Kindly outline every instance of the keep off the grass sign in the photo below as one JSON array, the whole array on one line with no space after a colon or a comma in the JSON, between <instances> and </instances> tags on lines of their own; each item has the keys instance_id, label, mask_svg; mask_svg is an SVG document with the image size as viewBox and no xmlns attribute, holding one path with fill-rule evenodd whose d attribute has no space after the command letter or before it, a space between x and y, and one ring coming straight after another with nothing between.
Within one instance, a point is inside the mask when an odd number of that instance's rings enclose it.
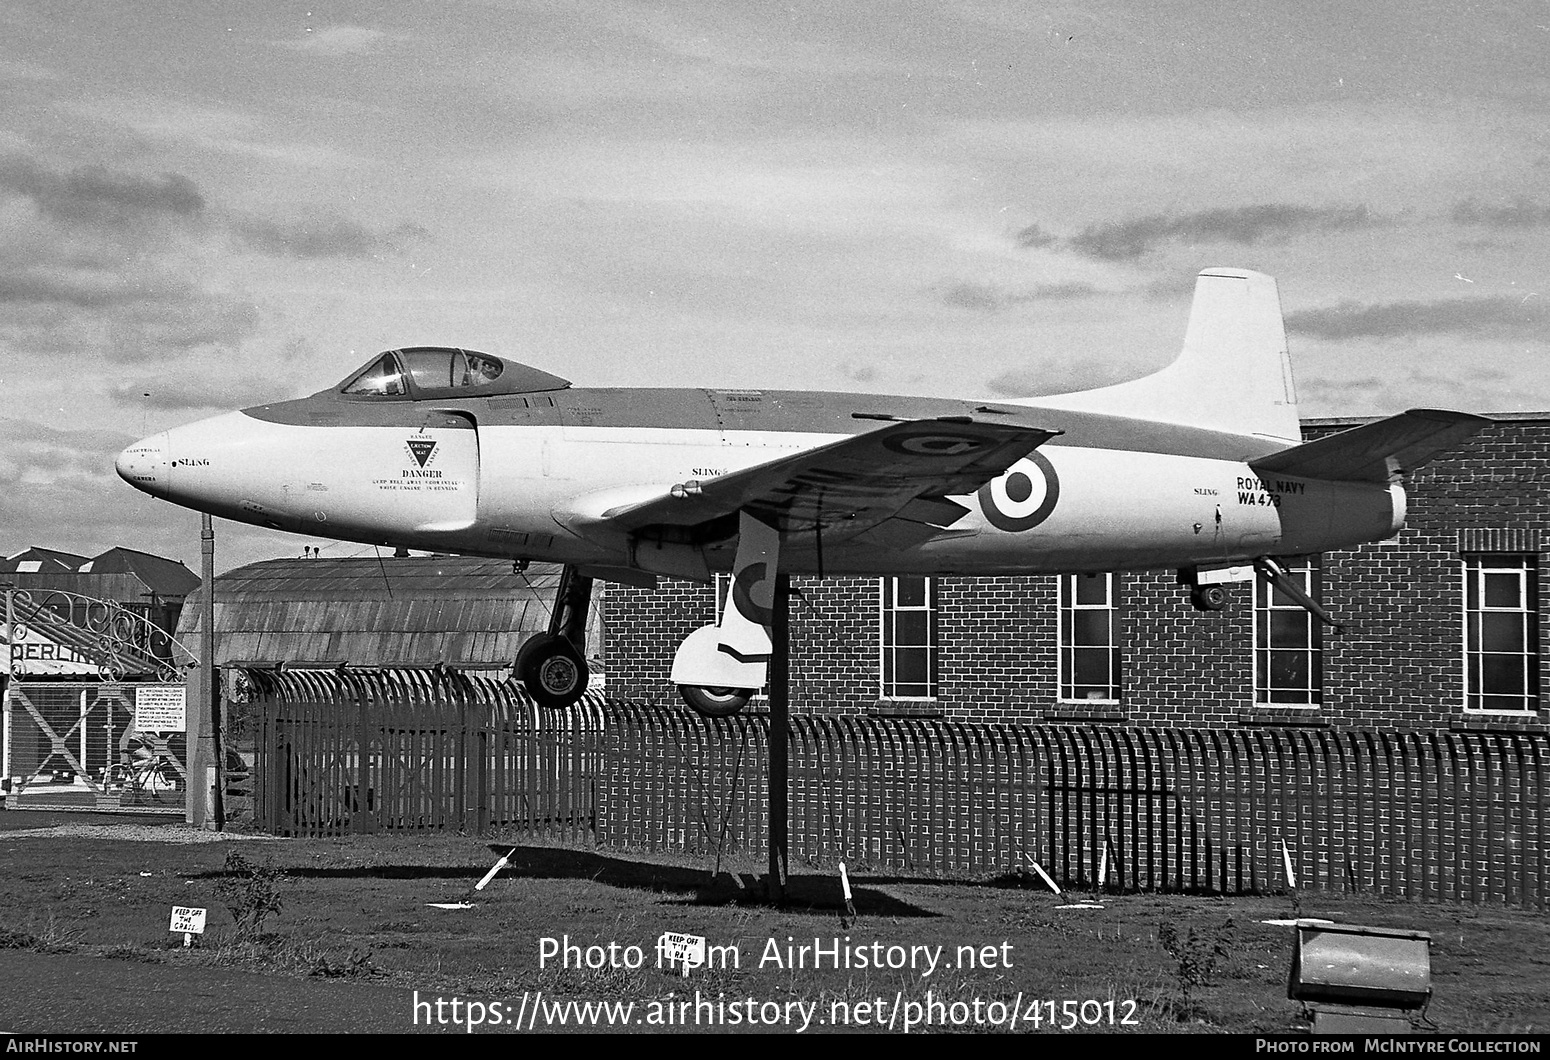
<instances>
[{"instance_id":1,"label":"keep off the grass sign","mask_svg":"<svg viewBox=\"0 0 1550 1060\"><path fill-rule=\"evenodd\" d=\"M173 906L169 930L174 933L183 933L185 946L191 945L193 934L203 934L205 930L207 909L203 908Z\"/></svg>"}]
</instances>

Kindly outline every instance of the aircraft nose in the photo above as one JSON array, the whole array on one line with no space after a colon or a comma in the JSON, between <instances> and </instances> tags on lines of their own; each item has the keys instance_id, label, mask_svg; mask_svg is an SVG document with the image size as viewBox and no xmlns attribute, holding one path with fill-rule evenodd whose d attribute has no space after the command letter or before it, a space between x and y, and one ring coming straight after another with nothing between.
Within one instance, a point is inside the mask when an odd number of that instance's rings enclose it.
<instances>
[{"instance_id":1,"label":"aircraft nose","mask_svg":"<svg viewBox=\"0 0 1550 1060\"><path fill-rule=\"evenodd\" d=\"M132 444L121 452L116 461L116 469L119 476L132 486L154 496L164 496L168 487L169 471L168 451L169 447L168 432L162 432Z\"/></svg>"}]
</instances>

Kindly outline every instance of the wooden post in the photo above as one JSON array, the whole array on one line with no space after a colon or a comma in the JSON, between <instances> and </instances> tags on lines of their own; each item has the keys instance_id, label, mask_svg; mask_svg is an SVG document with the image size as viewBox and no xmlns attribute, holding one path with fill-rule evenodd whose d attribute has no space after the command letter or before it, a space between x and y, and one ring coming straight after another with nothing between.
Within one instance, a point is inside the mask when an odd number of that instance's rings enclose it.
<instances>
[{"instance_id":1,"label":"wooden post","mask_svg":"<svg viewBox=\"0 0 1550 1060\"><path fill-rule=\"evenodd\" d=\"M770 704L769 741L769 874L767 888L770 902L783 907L786 901L789 806L788 796L789 734L789 626L790 576L781 572L776 579L771 629L772 650L769 677Z\"/></svg>"}]
</instances>

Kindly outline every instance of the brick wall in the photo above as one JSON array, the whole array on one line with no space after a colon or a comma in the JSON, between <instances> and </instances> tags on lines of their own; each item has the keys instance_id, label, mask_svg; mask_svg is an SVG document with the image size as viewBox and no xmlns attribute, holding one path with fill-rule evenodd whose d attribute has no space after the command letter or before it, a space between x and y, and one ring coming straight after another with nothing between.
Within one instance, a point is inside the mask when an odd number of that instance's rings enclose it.
<instances>
[{"instance_id":1,"label":"brick wall","mask_svg":"<svg viewBox=\"0 0 1550 1060\"><path fill-rule=\"evenodd\" d=\"M1130 724L1223 727L1262 724L1307 724L1341 728L1481 728L1545 730L1546 712L1527 718L1466 714L1463 707L1461 540L1471 548L1536 551L1539 526L1550 526L1550 414L1505 418L1417 473L1409 484L1408 527L1395 539L1321 557L1322 603L1345 627L1325 634L1323 703L1318 709L1254 707L1251 585L1233 585L1233 602L1221 613L1195 612L1173 571L1123 573L1117 584L1119 640L1123 650L1122 702L1118 707L1057 702L1057 591L1054 577L942 579L939 592L939 695L935 704L880 704L877 579L794 579L801 596L793 604L792 709L806 713L929 712L952 720L1125 722ZM654 591L612 587L608 594L608 685L615 696L654 703L677 701L667 673L681 637L715 617L711 587L666 580ZM1304 426L1309 440L1345 429L1360 421L1311 421ZM1541 563L1539 601L1550 600Z\"/></svg>"}]
</instances>

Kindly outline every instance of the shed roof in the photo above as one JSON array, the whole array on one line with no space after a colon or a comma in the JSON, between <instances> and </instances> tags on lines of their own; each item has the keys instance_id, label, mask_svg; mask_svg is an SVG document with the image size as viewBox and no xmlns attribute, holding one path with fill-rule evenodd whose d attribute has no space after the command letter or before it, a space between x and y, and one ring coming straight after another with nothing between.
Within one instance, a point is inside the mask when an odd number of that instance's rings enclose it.
<instances>
[{"instance_id":1,"label":"shed roof","mask_svg":"<svg viewBox=\"0 0 1550 1060\"><path fill-rule=\"evenodd\" d=\"M539 563L517 574L510 561L446 556L408 558L292 559L266 561L239 568L215 578L216 665L402 667L502 668L511 664L521 643L534 633L546 630L561 568ZM179 624L178 637L186 644L195 644L200 630L200 608L190 601Z\"/></svg>"},{"instance_id":2,"label":"shed roof","mask_svg":"<svg viewBox=\"0 0 1550 1060\"><path fill-rule=\"evenodd\" d=\"M0 560L0 573L34 572L65 573L74 572L80 564L88 561L86 557L51 549L34 546Z\"/></svg>"},{"instance_id":3,"label":"shed roof","mask_svg":"<svg viewBox=\"0 0 1550 1060\"><path fill-rule=\"evenodd\" d=\"M81 564L77 569L80 573L97 575L118 574L133 574L151 590L163 596L181 596L193 592L200 583L200 578L182 563L128 548L116 547L107 550Z\"/></svg>"}]
</instances>

